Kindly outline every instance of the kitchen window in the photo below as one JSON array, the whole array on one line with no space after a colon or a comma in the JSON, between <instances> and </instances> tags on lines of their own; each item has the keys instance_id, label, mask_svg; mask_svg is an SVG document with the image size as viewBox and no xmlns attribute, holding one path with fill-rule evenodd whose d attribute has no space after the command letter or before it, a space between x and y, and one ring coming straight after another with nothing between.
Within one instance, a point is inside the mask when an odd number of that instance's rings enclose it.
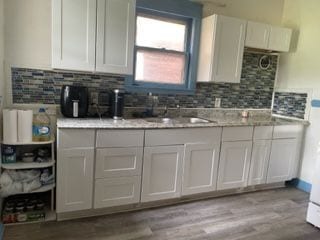
<instances>
[{"instance_id":1,"label":"kitchen window","mask_svg":"<svg viewBox=\"0 0 320 240\"><path fill-rule=\"evenodd\" d=\"M136 49L135 56L136 56L135 67L135 82L142 82L184 85L187 73L186 68L188 64L187 40L188 36L188 22L162 17L156 17L149 15L137 15Z\"/></svg>"},{"instance_id":2,"label":"kitchen window","mask_svg":"<svg viewBox=\"0 0 320 240\"><path fill-rule=\"evenodd\" d=\"M126 81L127 90L143 92L168 93L193 93L195 88L195 78L194 70L191 66L192 49L191 44L193 40L192 35L192 31L194 24L193 18L184 16L155 11L140 9L137 14L136 22L135 56L134 75Z\"/></svg>"}]
</instances>

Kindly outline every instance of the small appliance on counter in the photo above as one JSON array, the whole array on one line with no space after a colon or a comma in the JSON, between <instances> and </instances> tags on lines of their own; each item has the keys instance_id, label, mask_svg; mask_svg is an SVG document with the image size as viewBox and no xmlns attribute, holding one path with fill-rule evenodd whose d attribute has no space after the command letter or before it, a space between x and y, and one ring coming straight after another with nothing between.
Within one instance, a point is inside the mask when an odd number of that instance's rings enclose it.
<instances>
[{"instance_id":1,"label":"small appliance on counter","mask_svg":"<svg viewBox=\"0 0 320 240\"><path fill-rule=\"evenodd\" d=\"M61 112L65 117L72 118L82 118L86 117L88 113L89 101L89 97L88 90L86 87L78 86L68 86L66 85L62 87L61 94Z\"/></svg>"},{"instance_id":2,"label":"small appliance on counter","mask_svg":"<svg viewBox=\"0 0 320 240\"><path fill-rule=\"evenodd\" d=\"M123 92L118 89L116 89L112 92L111 97L111 116L116 120L121 120L123 119L124 101L124 92Z\"/></svg>"}]
</instances>

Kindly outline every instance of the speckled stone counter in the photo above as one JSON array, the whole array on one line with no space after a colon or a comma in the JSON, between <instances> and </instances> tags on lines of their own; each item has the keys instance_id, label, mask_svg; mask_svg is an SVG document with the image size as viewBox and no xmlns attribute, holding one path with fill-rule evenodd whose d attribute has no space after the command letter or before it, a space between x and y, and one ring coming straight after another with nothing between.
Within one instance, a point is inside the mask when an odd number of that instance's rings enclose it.
<instances>
[{"instance_id":1,"label":"speckled stone counter","mask_svg":"<svg viewBox=\"0 0 320 240\"><path fill-rule=\"evenodd\" d=\"M270 115L262 115L254 116L244 119L236 115L232 115L228 116L226 115L220 116L217 115L213 116L208 116L204 119L211 121L207 123L181 123L177 122L169 123L161 123L149 122L148 119L127 119L123 120L103 119L81 119L59 118L57 121L57 128L72 128L111 129L157 129L180 128L191 128L214 127L241 126L264 126L287 125L306 125L310 124L306 121L286 119L283 118L273 117Z\"/></svg>"}]
</instances>

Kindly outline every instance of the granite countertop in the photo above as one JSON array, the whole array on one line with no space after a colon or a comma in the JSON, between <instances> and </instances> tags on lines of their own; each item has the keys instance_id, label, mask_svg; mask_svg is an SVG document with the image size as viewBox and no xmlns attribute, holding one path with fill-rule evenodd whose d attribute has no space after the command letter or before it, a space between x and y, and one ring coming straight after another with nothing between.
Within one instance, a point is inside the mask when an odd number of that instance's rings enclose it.
<instances>
[{"instance_id":1,"label":"granite countertop","mask_svg":"<svg viewBox=\"0 0 320 240\"><path fill-rule=\"evenodd\" d=\"M104 129L157 129L180 128L191 128L214 127L243 126L265 126L288 125L308 125L309 121L286 119L277 117L273 117L270 115L268 116L260 116L250 117L246 119L240 118L242 117L228 116L219 117L217 116L204 118L212 122L204 123L162 123L148 122L147 119L127 119L123 120L103 119L98 119L88 118L82 119L60 118L57 119L57 128L69 128Z\"/></svg>"}]
</instances>

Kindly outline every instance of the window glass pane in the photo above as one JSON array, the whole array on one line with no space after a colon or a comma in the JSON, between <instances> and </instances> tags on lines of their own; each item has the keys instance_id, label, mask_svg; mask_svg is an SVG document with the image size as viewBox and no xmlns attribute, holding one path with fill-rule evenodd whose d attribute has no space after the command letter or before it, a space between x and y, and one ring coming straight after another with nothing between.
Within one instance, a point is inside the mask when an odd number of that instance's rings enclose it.
<instances>
[{"instance_id":1,"label":"window glass pane","mask_svg":"<svg viewBox=\"0 0 320 240\"><path fill-rule=\"evenodd\" d=\"M139 46L172 50L184 52L185 50L185 42L187 25L185 23L172 20L173 21L168 20L168 21L161 19L156 19L143 16L137 16L137 29L136 44Z\"/></svg>"},{"instance_id":2,"label":"window glass pane","mask_svg":"<svg viewBox=\"0 0 320 240\"><path fill-rule=\"evenodd\" d=\"M184 82L185 54L163 52L142 50L137 50L136 69L136 81L141 81L158 83L179 84L183 84Z\"/></svg>"}]
</instances>

